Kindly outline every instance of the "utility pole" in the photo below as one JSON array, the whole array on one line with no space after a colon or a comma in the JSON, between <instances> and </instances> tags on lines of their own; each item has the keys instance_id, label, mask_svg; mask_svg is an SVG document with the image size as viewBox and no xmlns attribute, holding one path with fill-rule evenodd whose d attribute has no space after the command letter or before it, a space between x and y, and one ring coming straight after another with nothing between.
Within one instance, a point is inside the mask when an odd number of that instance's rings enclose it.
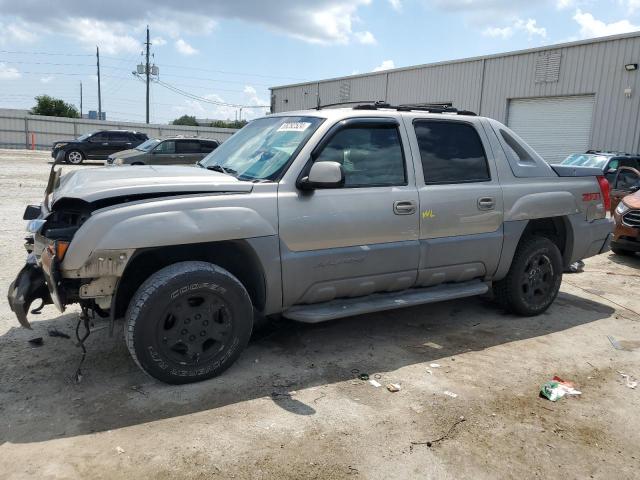
<instances>
[{"instance_id":1,"label":"utility pole","mask_svg":"<svg viewBox=\"0 0 640 480\"><path fill-rule=\"evenodd\" d=\"M98 120L102 119L101 95L101 87L100 80L101 82L100 71L99 51L99 47L96 47L97 65L98 90Z\"/></svg>"},{"instance_id":2,"label":"utility pole","mask_svg":"<svg viewBox=\"0 0 640 480\"><path fill-rule=\"evenodd\" d=\"M82 83L80 80L80 118L82 118L83 106L83 94L82 87Z\"/></svg>"},{"instance_id":3,"label":"utility pole","mask_svg":"<svg viewBox=\"0 0 640 480\"><path fill-rule=\"evenodd\" d=\"M150 74L151 74L149 61L150 53L150 34L148 25L147 24L146 37L146 61L145 65L146 85L146 123L149 124L149 112L150 90Z\"/></svg>"}]
</instances>

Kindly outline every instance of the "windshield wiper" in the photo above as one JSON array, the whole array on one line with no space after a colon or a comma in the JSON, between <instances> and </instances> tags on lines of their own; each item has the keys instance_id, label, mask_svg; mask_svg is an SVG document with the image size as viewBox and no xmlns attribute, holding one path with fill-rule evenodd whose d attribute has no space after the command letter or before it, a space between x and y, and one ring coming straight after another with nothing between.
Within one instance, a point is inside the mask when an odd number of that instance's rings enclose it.
<instances>
[{"instance_id":1,"label":"windshield wiper","mask_svg":"<svg viewBox=\"0 0 640 480\"><path fill-rule=\"evenodd\" d=\"M217 165L211 165L204 167L208 170L210 170L222 173L233 176L237 175L237 171L234 170L230 168L226 168L216 164Z\"/></svg>"}]
</instances>

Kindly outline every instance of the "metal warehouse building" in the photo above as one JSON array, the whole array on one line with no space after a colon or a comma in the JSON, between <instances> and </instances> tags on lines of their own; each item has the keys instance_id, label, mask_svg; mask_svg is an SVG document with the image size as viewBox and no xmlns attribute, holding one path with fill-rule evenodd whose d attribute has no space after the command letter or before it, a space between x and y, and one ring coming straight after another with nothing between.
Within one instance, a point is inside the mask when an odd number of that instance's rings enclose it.
<instances>
[{"instance_id":1,"label":"metal warehouse building","mask_svg":"<svg viewBox=\"0 0 640 480\"><path fill-rule=\"evenodd\" d=\"M640 70L640 32L620 35L493 55L421 65L372 73L271 88L271 108L273 113L312 108L321 105L377 100L383 100L393 105L435 103L451 104L460 109L467 109L498 120L510 126L549 162L560 161L571 152L583 152L589 149L612 150L633 153L640 153Z\"/></svg>"}]
</instances>

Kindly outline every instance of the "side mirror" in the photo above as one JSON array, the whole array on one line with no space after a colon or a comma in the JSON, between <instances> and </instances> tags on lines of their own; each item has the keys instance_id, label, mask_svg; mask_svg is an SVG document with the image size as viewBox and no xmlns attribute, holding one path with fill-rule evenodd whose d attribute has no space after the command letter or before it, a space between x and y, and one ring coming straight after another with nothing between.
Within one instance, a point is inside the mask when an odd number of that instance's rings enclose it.
<instances>
[{"instance_id":1,"label":"side mirror","mask_svg":"<svg viewBox=\"0 0 640 480\"><path fill-rule=\"evenodd\" d=\"M606 174L613 174L617 173L617 169L613 168L609 168L606 172Z\"/></svg>"},{"instance_id":2,"label":"side mirror","mask_svg":"<svg viewBox=\"0 0 640 480\"><path fill-rule=\"evenodd\" d=\"M343 168L342 165L336 162L314 162L310 170L308 176L302 178L298 183L298 187L303 190L311 190L321 188L339 188L343 186L345 181Z\"/></svg>"}]
</instances>

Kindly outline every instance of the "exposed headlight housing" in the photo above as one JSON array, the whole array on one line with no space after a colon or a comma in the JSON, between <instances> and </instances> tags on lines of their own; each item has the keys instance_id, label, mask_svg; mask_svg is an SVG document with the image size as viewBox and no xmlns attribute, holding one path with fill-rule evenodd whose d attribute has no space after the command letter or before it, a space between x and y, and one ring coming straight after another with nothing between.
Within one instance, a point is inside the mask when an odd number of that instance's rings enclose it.
<instances>
[{"instance_id":1,"label":"exposed headlight housing","mask_svg":"<svg viewBox=\"0 0 640 480\"><path fill-rule=\"evenodd\" d=\"M117 158L113 160L113 165L123 165L123 163L124 163L122 158Z\"/></svg>"},{"instance_id":2,"label":"exposed headlight housing","mask_svg":"<svg viewBox=\"0 0 640 480\"><path fill-rule=\"evenodd\" d=\"M630 207L625 204L625 203L621 201L616 208L615 212L616 211L619 215L623 215L628 211L630 210Z\"/></svg>"},{"instance_id":3,"label":"exposed headlight housing","mask_svg":"<svg viewBox=\"0 0 640 480\"><path fill-rule=\"evenodd\" d=\"M56 143L55 148L60 148L65 146L69 143L61 142L63 143Z\"/></svg>"},{"instance_id":4,"label":"exposed headlight housing","mask_svg":"<svg viewBox=\"0 0 640 480\"><path fill-rule=\"evenodd\" d=\"M33 219L29 221L28 220L26 227L26 231L30 233L35 233L39 232L39 231L46 221L45 219Z\"/></svg>"}]
</instances>

